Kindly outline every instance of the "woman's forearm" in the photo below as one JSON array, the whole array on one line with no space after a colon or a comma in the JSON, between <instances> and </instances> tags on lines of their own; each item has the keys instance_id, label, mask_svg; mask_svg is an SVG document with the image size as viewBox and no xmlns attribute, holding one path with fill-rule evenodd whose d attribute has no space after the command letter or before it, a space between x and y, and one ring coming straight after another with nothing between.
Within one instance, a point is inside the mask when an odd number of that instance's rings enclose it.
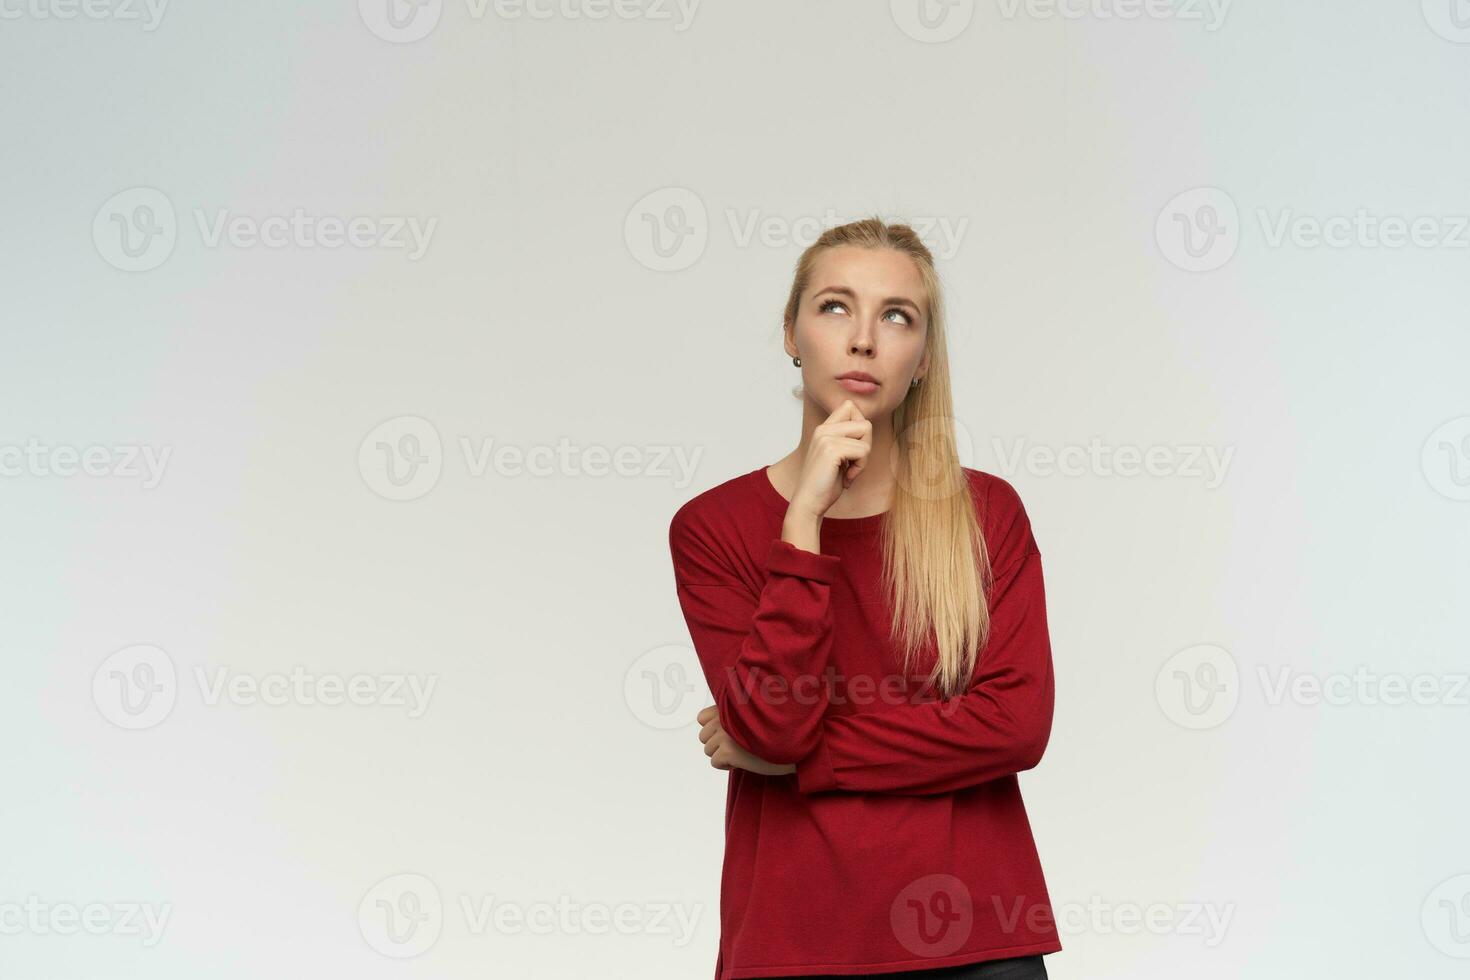
<instances>
[{"instance_id":1,"label":"woman's forearm","mask_svg":"<svg viewBox=\"0 0 1470 980\"><path fill-rule=\"evenodd\" d=\"M820 553L820 532L821 518L803 514L799 514L788 511L782 527L781 539L796 547L812 553Z\"/></svg>"}]
</instances>

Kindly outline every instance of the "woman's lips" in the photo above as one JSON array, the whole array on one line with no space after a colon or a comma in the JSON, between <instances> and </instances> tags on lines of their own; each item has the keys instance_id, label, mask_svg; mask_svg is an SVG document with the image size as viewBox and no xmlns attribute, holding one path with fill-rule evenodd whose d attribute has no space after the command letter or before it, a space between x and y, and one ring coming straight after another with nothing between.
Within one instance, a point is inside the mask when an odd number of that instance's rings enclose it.
<instances>
[{"instance_id":1,"label":"woman's lips","mask_svg":"<svg viewBox=\"0 0 1470 980\"><path fill-rule=\"evenodd\" d=\"M846 389L855 393L871 393L877 389L879 383L853 378L844 377L838 379L839 383Z\"/></svg>"}]
</instances>

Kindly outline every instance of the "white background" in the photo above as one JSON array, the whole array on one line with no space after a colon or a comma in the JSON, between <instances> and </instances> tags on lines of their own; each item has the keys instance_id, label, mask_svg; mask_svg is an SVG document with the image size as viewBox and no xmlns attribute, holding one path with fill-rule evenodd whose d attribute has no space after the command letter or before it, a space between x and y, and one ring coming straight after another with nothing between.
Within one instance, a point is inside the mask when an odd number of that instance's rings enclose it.
<instances>
[{"instance_id":1,"label":"white background","mask_svg":"<svg viewBox=\"0 0 1470 980\"><path fill-rule=\"evenodd\" d=\"M669 568L667 524L683 500L787 453L799 435L798 374L780 348L779 319L795 258L820 227L872 213L926 225L948 289L952 366L966 464L1006 476L1024 497L1044 556L1058 692L1052 744L1022 785L1066 949L1046 958L1054 978L1460 977L1470 956L1465 601L1470 579L1469 231L1470 39L1451 2L1181 5L933 3L926 28L913 2L629 2L595 19L584 6L387 5L388 1L144 6L3 0L0 23L0 284L0 758L8 787L0 813L0 972L7 977L708 977L715 963L725 775L708 767L691 720L707 693L659 687L693 663ZM1065 472L1045 460L1094 447L1164 447L1164 469L1133 475L1089 457ZM374 932L383 906L410 893L428 904L413 942ZM118 694L151 664L155 718L129 714ZM1372 222L1424 218L1421 244L1389 245ZM300 211L303 228L270 247L242 235ZM371 687L363 704L310 703L357 674ZM481 454L487 447L548 454L539 475ZM331 248L315 234L356 218L369 243ZM268 704L248 691L299 668L307 682ZM1180 677L1217 685L1214 715L1194 713ZM393 484L383 453L418 455L414 480ZM396 220L432 229L418 253L389 231ZM129 903L168 915L160 934L123 917ZM1185 249L1183 227L1221 229L1201 256ZM1207 450L1229 461L1214 481L1187 460ZM57 927L93 905L100 935ZM417 712L393 683L434 684ZM1385 703L1418 678L1427 703ZM627 932L597 925L621 905ZM91 475L67 461L95 446ZM621 448L622 473L596 469Z\"/></svg>"}]
</instances>

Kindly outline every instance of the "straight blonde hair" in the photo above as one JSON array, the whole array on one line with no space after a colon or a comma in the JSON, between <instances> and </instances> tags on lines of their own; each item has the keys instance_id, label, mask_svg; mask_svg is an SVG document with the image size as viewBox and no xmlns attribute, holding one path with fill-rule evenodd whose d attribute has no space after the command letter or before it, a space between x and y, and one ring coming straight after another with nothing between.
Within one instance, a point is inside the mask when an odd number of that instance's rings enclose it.
<instances>
[{"instance_id":1,"label":"straight blonde hair","mask_svg":"<svg viewBox=\"0 0 1470 980\"><path fill-rule=\"evenodd\" d=\"M926 375L892 414L895 442L891 468L895 477L894 500L882 524L883 581L892 614L892 640L902 649L904 676L908 677L921 650L932 643L937 659L927 681L943 700L964 692L989 633L990 617L986 596L992 584L992 572L971 486L957 454L941 286L931 253L910 225L888 223L875 216L828 229L800 255L784 314L785 330L794 331L801 296L809 286L815 261L822 252L833 247L891 248L912 258L924 284L928 321L925 344L930 359Z\"/></svg>"}]
</instances>

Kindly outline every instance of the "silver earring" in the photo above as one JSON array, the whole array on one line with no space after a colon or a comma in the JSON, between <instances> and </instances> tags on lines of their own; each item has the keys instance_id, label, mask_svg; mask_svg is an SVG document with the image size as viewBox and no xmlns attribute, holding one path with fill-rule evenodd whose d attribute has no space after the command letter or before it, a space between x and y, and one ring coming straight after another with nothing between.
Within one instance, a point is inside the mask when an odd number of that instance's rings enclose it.
<instances>
[{"instance_id":1,"label":"silver earring","mask_svg":"<svg viewBox=\"0 0 1470 980\"><path fill-rule=\"evenodd\" d=\"M912 380L910 385L911 389L917 388L920 383L920 379L916 379L918 378Z\"/></svg>"},{"instance_id":2,"label":"silver earring","mask_svg":"<svg viewBox=\"0 0 1470 980\"><path fill-rule=\"evenodd\" d=\"M793 362L794 366L801 367L801 362L799 356L793 356Z\"/></svg>"}]
</instances>

